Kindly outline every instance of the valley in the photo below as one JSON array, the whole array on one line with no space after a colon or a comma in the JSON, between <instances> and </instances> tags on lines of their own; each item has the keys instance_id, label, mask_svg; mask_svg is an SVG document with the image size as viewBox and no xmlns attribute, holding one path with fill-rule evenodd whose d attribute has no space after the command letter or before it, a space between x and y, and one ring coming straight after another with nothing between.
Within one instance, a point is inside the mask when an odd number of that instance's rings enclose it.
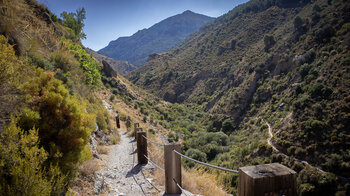
<instances>
[{"instance_id":1,"label":"valley","mask_svg":"<svg viewBox=\"0 0 350 196\"><path fill-rule=\"evenodd\" d=\"M86 10L82 7L71 13L64 12L59 16L35 0L0 0L0 195L162 195L166 190L166 178L164 172L166 157L163 144L181 144L180 153L184 155L180 162L183 195L238 195L239 168L249 166L278 163L294 170L297 195L331 195L343 196L350 195L350 2L341 0L251 0L236 7L220 17L215 18L195 13L189 10L161 21L128 37L121 37L97 52L83 46L82 41L87 35L83 32ZM136 123L148 138L148 165L139 165L137 156ZM190 159L223 168L233 172L223 171L204 166Z\"/></svg>"}]
</instances>

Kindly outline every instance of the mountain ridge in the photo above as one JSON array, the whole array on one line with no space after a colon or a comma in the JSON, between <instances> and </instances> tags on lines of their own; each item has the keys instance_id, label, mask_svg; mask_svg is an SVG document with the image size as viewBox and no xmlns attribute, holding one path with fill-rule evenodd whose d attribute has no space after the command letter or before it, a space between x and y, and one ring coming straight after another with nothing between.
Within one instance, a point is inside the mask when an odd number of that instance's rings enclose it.
<instances>
[{"instance_id":1,"label":"mountain ridge","mask_svg":"<svg viewBox=\"0 0 350 196\"><path fill-rule=\"evenodd\" d=\"M175 15L165 19L155 24L149 28L140 30L131 36L127 36L121 37L116 40L112 41L104 48L103 48L97 52L107 56L118 59L128 61L138 67L142 65L146 60L149 55L155 53L159 53L167 51L178 43L183 40L193 32L199 29L201 25L213 19L214 18L192 12L188 10L180 14Z\"/></svg>"}]
</instances>

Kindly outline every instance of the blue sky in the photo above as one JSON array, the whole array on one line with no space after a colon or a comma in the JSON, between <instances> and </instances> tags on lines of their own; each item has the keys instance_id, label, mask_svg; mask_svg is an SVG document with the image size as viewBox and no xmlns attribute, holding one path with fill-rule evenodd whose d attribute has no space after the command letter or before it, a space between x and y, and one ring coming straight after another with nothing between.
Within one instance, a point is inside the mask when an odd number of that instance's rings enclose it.
<instances>
[{"instance_id":1,"label":"blue sky","mask_svg":"<svg viewBox=\"0 0 350 196\"><path fill-rule=\"evenodd\" d=\"M86 16L84 31L87 35L87 39L83 40L83 44L91 49L98 50L108 45L109 42L123 36L129 36L142 29L147 28L160 21L174 15L179 14L187 10L214 17L220 16L242 3L247 2L247 0L37 0L47 6L52 12L58 15L64 11L71 12L75 12L76 9L84 7L87 13Z\"/></svg>"}]
</instances>

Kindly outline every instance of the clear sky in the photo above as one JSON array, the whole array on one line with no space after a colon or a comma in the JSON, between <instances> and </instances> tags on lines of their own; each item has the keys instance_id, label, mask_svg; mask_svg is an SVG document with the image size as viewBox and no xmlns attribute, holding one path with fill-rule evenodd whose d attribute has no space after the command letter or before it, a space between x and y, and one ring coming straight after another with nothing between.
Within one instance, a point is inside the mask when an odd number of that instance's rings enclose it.
<instances>
[{"instance_id":1,"label":"clear sky","mask_svg":"<svg viewBox=\"0 0 350 196\"><path fill-rule=\"evenodd\" d=\"M86 15L87 19L85 21L84 33L87 34L87 39L83 40L83 44L91 49L98 50L108 45L109 42L123 36L129 36L142 29L148 28L164 19L174 15L179 14L187 10L213 17L217 17L226 13L234 7L248 1L246 0L37 0L47 6L52 12L59 16L63 11L72 12L83 7L86 9Z\"/></svg>"}]
</instances>

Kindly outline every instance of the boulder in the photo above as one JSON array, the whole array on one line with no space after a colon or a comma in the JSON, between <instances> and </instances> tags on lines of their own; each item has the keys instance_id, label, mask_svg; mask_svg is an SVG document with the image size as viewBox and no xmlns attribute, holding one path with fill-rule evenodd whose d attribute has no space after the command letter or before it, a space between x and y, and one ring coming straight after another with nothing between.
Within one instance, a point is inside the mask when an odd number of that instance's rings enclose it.
<instances>
[{"instance_id":1,"label":"boulder","mask_svg":"<svg viewBox=\"0 0 350 196\"><path fill-rule=\"evenodd\" d=\"M107 61L103 60L102 62L103 66L103 70L107 76L111 77L115 77L117 76L117 72Z\"/></svg>"}]
</instances>

